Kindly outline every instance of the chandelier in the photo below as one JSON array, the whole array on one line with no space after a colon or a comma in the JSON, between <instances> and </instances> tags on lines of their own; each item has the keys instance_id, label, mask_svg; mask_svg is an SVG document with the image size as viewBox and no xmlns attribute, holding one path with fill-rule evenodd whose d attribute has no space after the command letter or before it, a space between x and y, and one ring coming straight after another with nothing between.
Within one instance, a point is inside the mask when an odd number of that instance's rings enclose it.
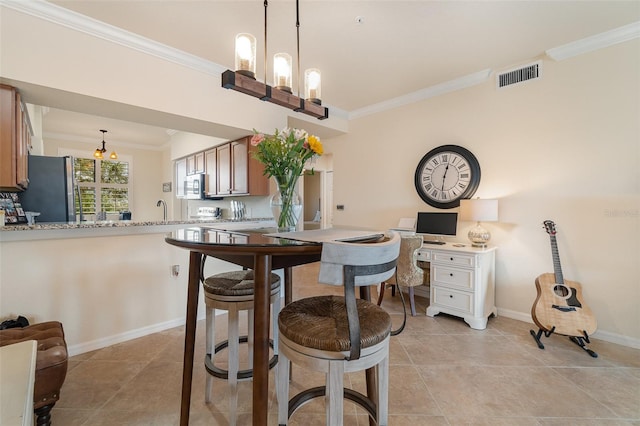
<instances>
[{"instance_id":1,"label":"chandelier","mask_svg":"<svg viewBox=\"0 0 640 426\"><path fill-rule=\"evenodd\" d=\"M235 43L235 65L236 71L226 70L222 75L222 87L240 92L317 118L321 120L328 118L328 108L321 106L321 72L316 68L307 69L304 74L304 97L295 96L292 91L292 57L286 53L275 53L274 58L274 86L266 85L267 61L267 15L268 1L264 0L264 37L265 41L264 58L264 68L265 72L264 83L257 81L255 77L256 69L256 39L253 35L246 33L241 33L236 36ZM298 87L300 84L300 68L299 1L296 0L296 34Z\"/></svg>"},{"instance_id":2,"label":"chandelier","mask_svg":"<svg viewBox=\"0 0 640 426\"><path fill-rule=\"evenodd\" d=\"M101 161L104 157L103 154L107 151L105 147L105 143L104 136L106 132L107 134L107 130L100 130L103 134L102 146L100 149L100 147L96 149L93 155L96 159L100 159ZM110 159L117 159L117 153L113 150L109 156Z\"/></svg>"}]
</instances>

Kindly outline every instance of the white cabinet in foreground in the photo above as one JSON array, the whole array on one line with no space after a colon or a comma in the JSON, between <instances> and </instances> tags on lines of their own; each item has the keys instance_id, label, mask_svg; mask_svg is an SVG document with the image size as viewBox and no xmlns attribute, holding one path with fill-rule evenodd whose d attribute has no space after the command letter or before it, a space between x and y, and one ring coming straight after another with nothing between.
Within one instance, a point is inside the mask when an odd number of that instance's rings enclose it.
<instances>
[{"instance_id":1,"label":"white cabinet in foreground","mask_svg":"<svg viewBox=\"0 0 640 426\"><path fill-rule=\"evenodd\" d=\"M495 304L495 253L496 247L474 248L468 245L463 245L447 243L441 246L424 245L418 252L418 260L430 262L430 304L426 311L426 315L432 317L442 312L463 318L471 328L481 330L486 328L488 317L492 314L497 315Z\"/></svg>"}]
</instances>

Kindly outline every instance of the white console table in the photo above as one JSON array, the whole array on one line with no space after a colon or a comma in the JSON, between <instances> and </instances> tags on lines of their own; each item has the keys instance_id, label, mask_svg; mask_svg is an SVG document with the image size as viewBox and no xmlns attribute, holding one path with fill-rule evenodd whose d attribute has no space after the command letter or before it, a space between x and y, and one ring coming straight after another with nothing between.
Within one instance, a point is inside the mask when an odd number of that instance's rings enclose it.
<instances>
[{"instance_id":1,"label":"white console table","mask_svg":"<svg viewBox=\"0 0 640 426\"><path fill-rule=\"evenodd\" d=\"M34 339L0 347L0 425L33 426L33 407L34 387L37 343Z\"/></svg>"},{"instance_id":2,"label":"white console table","mask_svg":"<svg viewBox=\"0 0 640 426\"><path fill-rule=\"evenodd\" d=\"M492 314L497 315L495 304L495 253L496 247L475 248L468 244L447 243L443 245L424 244L418 252L418 260L430 262L430 304L426 311L426 315L432 317L442 312L463 318L471 328L481 330L486 328L488 317Z\"/></svg>"}]
</instances>

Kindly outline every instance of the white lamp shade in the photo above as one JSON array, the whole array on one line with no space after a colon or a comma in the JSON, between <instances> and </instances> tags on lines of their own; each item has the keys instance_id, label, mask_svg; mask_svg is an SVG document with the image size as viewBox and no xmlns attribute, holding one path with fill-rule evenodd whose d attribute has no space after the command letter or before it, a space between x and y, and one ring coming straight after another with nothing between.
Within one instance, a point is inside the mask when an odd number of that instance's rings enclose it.
<instances>
[{"instance_id":1,"label":"white lamp shade","mask_svg":"<svg viewBox=\"0 0 640 426\"><path fill-rule=\"evenodd\" d=\"M460 220L463 221L489 222L498 221L498 200L485 199L481 199L463 199L460 203Z\"/></svg>"}]
</instances>

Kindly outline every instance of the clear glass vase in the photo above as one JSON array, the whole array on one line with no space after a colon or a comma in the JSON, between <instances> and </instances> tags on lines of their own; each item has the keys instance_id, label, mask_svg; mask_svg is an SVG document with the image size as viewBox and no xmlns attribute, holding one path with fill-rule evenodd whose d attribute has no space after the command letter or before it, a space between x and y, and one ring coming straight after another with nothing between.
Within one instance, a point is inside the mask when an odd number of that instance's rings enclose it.
<instances>
[{"instance_id":1,"label":"clear glass vase","mask_svg":"<svg viewBox=\"0 0 640 426\"><path fill-rule=\"evenodd\" d=\"M295 188L298 180L299 176L274 176L278 190L270 199L270 205L273 215L276 220L277 226L279 232L288 232L295 231L303 208L302 201Z\"/></svg>"}]
</instances>

